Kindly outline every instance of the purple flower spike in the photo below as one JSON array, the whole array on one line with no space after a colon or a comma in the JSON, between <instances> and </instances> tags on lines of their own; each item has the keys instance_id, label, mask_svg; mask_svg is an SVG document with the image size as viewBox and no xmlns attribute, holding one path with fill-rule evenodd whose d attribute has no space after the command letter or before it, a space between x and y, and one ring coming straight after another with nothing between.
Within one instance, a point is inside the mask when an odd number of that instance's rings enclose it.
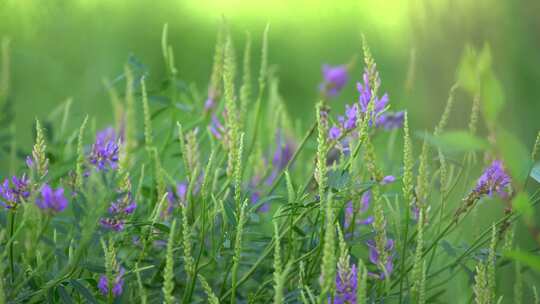
<instances>
[{"instance_id":1,"label":"purple flower spike","mask_svg":"<svg viewBox=\"0 0 540 304\"><path fill-rule=\"evenodd\" d=\"M377 125L378 127L382 127L387 130L398 129L396 128L401 128L403 127L404 119L404 113L405 112L401 111L400 112L392 113L385 113L381 115L377 118Z\"/></svg>"},{"instance_id":2,"label":"purple flower spike","mask_svg":"<svg viewBox=\"0 0 540 304\"><path fill-rule=\"evenodd\" d=\"M122 294L124 282L123 277L126 271L122 268L120 268L120 270L116 275L112 283L113 284L112 289L112 293L114 297L118 297ZM102 275L99 280L98 283L98 288L103 295L106 296L109 294L109 283L107 277L104 275Z\"/></svg>"},{"instance_id":3,"label":"purple flower spike","mask_svg":"<svg viewBox=\"0 0 540 304\"><path fill-rule=\"evenodd\" d=\"M345 269L338 263L338 271L336 275L336 292L334 298L333 304L356 304L357 300L356 293L357 295L358 279L357 268L355 264L351 265L350 269ZM332 303L330 298L328 303Z\"/></svg>"},{"instance_id":4,"label":"purple flower spike","mask_svg":"<svg viewBox=\"0 0 540 304\"><path fill-rule=\"evenodd\" d=\"M89 156L89 161L98 171L110 169L115 169L118 167L119 153L119 146L121 142L120 137L116 135L114 129L109 127L97 133L95 142L92 146L91 152Z\"/></svg>"},{"instance_id":5,"label":"purple flower spike","mask_svg":"<svg viewBox=\"0 0 540 304\"><path fill-rule=\"evenodd\" d=\"M480 195L484 195L493 196L494 193L496 193L502 198L507 198L509 194L510 188L511 179L504 169L503 163L499 160L494 160L492 164L485 169L483 173L478 180L475 188L476 189L472 190Z\"/></svg>"},{"instance_id":6,"label":"purple flower spike","mask_svg":"<svg viewBox=\"0 0 540 304\"><path fill-rule=\"evenodd\" d=\"M341 135L341 129L335 125L329 129L329 138L332 140L338 140Z\"/></svg>"},{"instance_id":7,"label":"purple flower spike","mask_svg":"<svg viewBox=\"0 0 540 304\"><path fill-rule=\"evenodd\" d=\"M326 96L332 97L338 95L339 93L346 84L348 80L348 71L347 66L343 65L335 66L323 65L322 69L324 81L320 85L320 89Z\"/></svg>"},{"instance_id":8,"label":"purple flower spike","mask_svg":"<svg viewBox=\"0 0 540 304\"><path fill-rule=\"evenodd\" d=\"M10 179L6 178L2 184L0 184L0 205L8 209L12 209L16 208L19 204L26 200L30 195L30 186L29 181L24 174L21 178L14 176Z\"/></svg>"},{"instance_id":9,"label":"purple flower spike","mask_svg":"<svg viewBox=\"0 0 540 304\"><path fill-rule=\"evenodd\" d=\"M215 114L213 115L212 116L211 123L208 127L210 131L215 138L219 140L221 140L225 137L226 133L226 129L225 128L221 123Z\"/></svg>"},{"instance_id":10,"label":"purple flower spike","mask_svg":"<svg viewBox=\"0 0 540 304\"><path fill-rule=\"evenodd\" d=\"M345 221L344 226L346 230L349 227L356 213L364 214L368 210L371 199L371 191L367 190L362 196L360 201L361 205L359 210L355 210L352 200L348 202L345 211ZM358 214L356 216L355 224L360 225L370 225L373 221L373 217L369 216L365 218L361 218Z\"/></svg>"},{"instance_id":11,"label":"purple flower spike","mask_svg":"<svg viewBox=\"0 0 540 304\"><path fill-rule=\"evenodd\" d=\"M36 200L35 202L38 207L47 212L57 213L62 211L68 206L68 202L64 195L64 189L61 187L55 190L51 188L48 184L44 184L41 190L40 196Z\"/></svg>"},{"instance_id":12,"label":"purple flower spike","mask_svg":"<svg viewBox=\"0 0 540 304\"><path fill-rule=\"evenodd\" d=\"M385 247L385 251L390 254L388 254L388 259L385 266L385 271L383 271L379 274L371 273L371 275L378 278L384 280L386 275L390 276L393 271L393 263L392 252L394 248L394 242L392 239L388 239ZM380 253L377 248L374 240L368 240L366 243L369 248L369 256L370 262L378 266L379 264Z\"/></svg>"},{"instance_id":13,"label":"purple flower spike","mask_svg":"<svg viewBox=\"0 0 540 304\"><path fill-rule=\"evenodd\" d=\"M109 216L104 218L100 219L100 224L105 228L115 231L122 231L124 228L125 220L129 215L133 214L137 206L130 192L125 192L120 194L120 195L115 201L111 202L110 206L108 210Z\"/></svg>"},{"instance_id":14,"label":"purple flower spike","mask_svg":"<svg viewBox=\"0 0 540 304\"><path fill-rule=\"evenodd\" d=\"M369 76L366 70L363 75L363 83L357 83L357 87L359 94L359 101L361 112L366 113L368 109L369 104L372 98L372 91L369 82ZM380 114L385 108L389 102L389 98L386 93L380 98L376 96L373 96L374 107L374 111L373 116ZM380 78L375 81L380 82Z\"/></svg>"}]
</instances>

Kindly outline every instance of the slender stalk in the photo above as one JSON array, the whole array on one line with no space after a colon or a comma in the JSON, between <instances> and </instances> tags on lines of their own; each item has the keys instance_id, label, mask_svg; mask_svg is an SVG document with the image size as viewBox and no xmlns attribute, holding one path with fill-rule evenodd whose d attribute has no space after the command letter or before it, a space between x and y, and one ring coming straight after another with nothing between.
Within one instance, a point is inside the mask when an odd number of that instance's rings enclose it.
<instances>
[{"instance_id":1,"label":"slender stalk","mask_svg":"<svg viewBox=\"0 0 540 304\"><path fill-rule=\"evenodd\" d=\"M11 241L9 245L9 254L10 268L11 282L13 283L15 280L14 264L13 247L13 241ZM9 237L10 241L12 237L13 237L16 219L16 212L13 210L11 210L10 215L10 222Z\"/></svg>"}]
</instances>

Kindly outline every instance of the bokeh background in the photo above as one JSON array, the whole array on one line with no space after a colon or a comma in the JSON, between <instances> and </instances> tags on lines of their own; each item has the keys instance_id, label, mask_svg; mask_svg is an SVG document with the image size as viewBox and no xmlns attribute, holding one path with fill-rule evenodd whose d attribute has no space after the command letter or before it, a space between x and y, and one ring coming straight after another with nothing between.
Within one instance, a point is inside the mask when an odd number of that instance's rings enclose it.
<instances>
[{"instance_id":1,"label":"bokeh background","mask_svg":"<svg viewBox=\"0 0 540 304\"><path fill-rule=\"evenodd\" d=\"M237 50L242 50L246 31L250 31L254 40L254 74L258 65L258 49L265 24L270 23L270 63L277 65L282 93L292 117L302 119L312 116L312 107L317 98L317 86L321 79L320 68L323 63L338 64L347 62L356 55L361 55L361 34L366 35L378 64L383 82L382 88L390 94L393 109L407 108L415 126L420 129L430 128L439 117L450 87L455 80L456 68L466 43L480 48L486 42L491 45L495 71L503 86L506 103L501 123L512 130L530 147L540 126L540 32L540 1L452 0L423 1L414 0L316 1L312 0L282 1L211 1L205 0L183 1L84 0L62 1L5 0L0 2L0 35L11 38L12 67L10 96L15 100L16 130L21 145L30 145L32 121L72 97L74 115L91 114L100 126L112 120L112 113L102 78L114 79L120 75L130 55L144 65L150 81L159 83L165 73L160 46L161 33L164 23L169 23L169 42L173 46L180 78L196 84L204 93L209 76L216 34L221 16L226 16L231 26ZM471 101L468 95L459 95L451 127L465 126ZM356 99L355 80L360 78L362 66L358 64L353 71L351 82L335 103L342 104ZM406 85L407 74L412 65L415 79L408 89Z\"/></svg>"},{"instance_id":2,"label":"bokeh background","mask_svg":"<svg viewBox=\"0 0 540 304\"><path fill-rule=\"evenodd\" d=\"M276 67L280 80L280 91L291 117L300 121L311 121L321 79L321 64L345 64L356 56L361 59L361 34L367 38L380 70L383 90L389 92L393 109L407 109L415 130L431 129L439 118L451 87L456 80L456 70L465 46L470 45L480 48L487 42L491 47L494 70L502 85L506 102L500 123L515 133L530 148L540 127L540 0L509 1L489 0L391 0L333 1L302 0L250 1L231 0L225 1L52 0L48 1L2 0L0 4L0 36L9 37L11 44L11 74L10 97L14 102L14 113L18 149L30 151L33 138L32 126L35 118L46 118L52 110L71 97L74 128L88 113L100 128L112 122L113 116L108 94L103 84L104 77L113 82L122 75L124 65L130 60L137 63L147 73L150 89L158 88L165 75L161 49L161 34L164 23L168 23L169 36L180 78L197 86L204 95L210 74L217 30L222 16L228 18L237 51L243 50L246 30L253 36L253 74L258 70L261 35L266 24L271 23L269 39L269 62ZM457 95L455 110L450 121L450 128L466 128L472 101L469 95L462 92ZM343 105L357 99L354 82L361 77L362 65L359 59L347 87L335 101L337 111L341 112ZM518 233L518 239L529 239L522 228ZM6 160L0 160L0 169L7 168ZM459 293L459 283L454 289Z\"/></svg>"}]
</instances>

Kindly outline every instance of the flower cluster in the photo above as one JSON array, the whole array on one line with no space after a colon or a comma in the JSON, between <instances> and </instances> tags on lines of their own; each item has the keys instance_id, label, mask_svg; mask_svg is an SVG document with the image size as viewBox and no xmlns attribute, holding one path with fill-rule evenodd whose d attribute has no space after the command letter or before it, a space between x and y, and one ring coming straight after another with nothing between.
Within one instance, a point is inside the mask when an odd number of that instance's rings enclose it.
<instances>
[{"instance_id":1,"label":"flower cluster","mask_svg":"<svg viewBox=\"0 0 540 304\"><path fill-rule=\"evenodd\" d=\"M97 133L95 142L92 146L91 151L89 157L89 161L98 171L110 169L115 169L118 167L119 153L119 146L121 142L121 137L116 135L114 128L109 127Z\"/></svg>"},{"instance_id":2,"label":"flower cluster","mask_svg":"<svg viewBox=\"0 0 540 304\"><path fill-rule=\"evenodd\" d=\"M174 209L178 202L181 206L186 206L187 204L186 197L188 185L184 182L179 182L176 186L174 190L170 187L167 191L167 208L164 215L169 216L167 215L173 214L172 213Z\"/></svg>"},{"instance_id":3,"label":"flower cluster","mask_svg":"<svg viewBox=\"0 0 540 304\"><path fill-rule=\"evenodd\" d=\"M374 110L371 114L375 121L377 126L389 130L403 127L404 111L393 113L385 111L389 103L389 98L387 92L381 97L373 96L373 91L370 85L368 72L366 70L363 74L363 83L357 82L357 88L359 95L358 102L351 105L346 105L345 114L338 116L338 125L334 124L329 130L329 138L336 141L346 133L356 128L358 120L361 115L365 115L368 111L369 103L373 101ZM377 88L380 83L380 79L376 78Z\"/></svg>"},{"instance_id":4,"label":"flower cluster","mask_svg":"<svg viewBox=\"0 0 540 304\"><path fill-rule=\"evenodd\" d=\"M343 65L335 66L323 65L322 70L324 80L319 87L321 92L326 96L332 97L338 95L339 93L346 84L349 78L348 74L348 70L347 66Z\"/></svg>"},{"instance_id":5,"label":"flower cluster","mask_svg":"<svg viewBox=\"0 0 540 304\"><path fill-rule=\"evenodd\" d=\"M336 277L336 290L334 298L333 304L357 304L358 273L357 268L355 264L351 266L338 263L338 267ZM330 304L330 298L329 301Z\"/></svg>"},{"instance_id":6,"label":"flower cluster","mask_svg":"<svg viewBox=\"0 0 540 304\"><path fill-rule=\"evenodd\" d=\"M119 194L118 198L114 201L113 201L108 209L109 216L101 219L100 222L103 227L116 231L121 231L124 229L125 221L126 217L134 212L137 206L131 195L130 190L130 186L126 186Z\"/></svg>"},{"instance_id":7,"label":"flower cluster","mask_svg":"<svg viewBox=\"0 0 540 304\"><path fill-rule=\"evenodd\" d=\"M287 138L283 135L281 130L278 130L276 136L276 145L271 162L268 166L271 168L271 172L265 183L270 186L274 181L277 176L287 165L292 158L295 149L295 145L293 141Z\"/></svg>"},{"instance_id":8,"label":"flower cluster","mask_svg":"<svg viewBox=\"0 0 540 304\"><path fill-rule=\"evenodd\" d=\"M494 160L491 165L486 168L483 173L478 180L473 192L479 195L487 195L491 196L495 193L501 197L504 198L508 197L510 189L509 188L511 180L509 176L506 172L504 168L503 163L499 160Z\"/></svg>"},{"instance_id":9,"label":"flower cluster","mask_svg":"<svg viewBox=\"0 0 540 304\"><path fill-rule=\"evenodd\" d=\"M392 253L394 249L394 240L388 239L385 247L385 251L390 254L388 254L388 259L384 266L384 270L379 273L370 273L371 276L383 280L388 276L390 276L393 271L393 255ZM381 262L380 259L381 252L378 251L376 244L374 240L368 240L366 243L369 249L369 258L370 262L379 267Z\"/></svg>"},{"instance_id":10,"label":"flower cluster","mask_svg":"<svg viewBox=\"0 0 540 304\"><path fill-rule=\"evenodd\" d=\"M37 197L35 202L37 206L46 212L51 213L57 213L62 211L68 206L68 202L64 195L64 190L61 186L55 190L47 184L44 184L41 189L40 196Z\"/></svg>"},{"instance_id":11,"label":"flower cluster","mask_svg":"<svg viewBox=\"0 0 540 304\"><path fill-rule=\"evenodd\" d=\"M123 277L125 273L125 271L121 266L120 269L114 278L115 279L111 282L112 284L112 288L111 293L112 291L113 296L117 297L121 295L123 291L123 287L124 283ZM98 283L98 288L103 295L106 296L109 294L109 281L106 275L102 275L99 280Z\"/></svg>"},{"instance_id":12,"label":"flower cluster","mask_svg":"<svg viewBox=\"0 0 540 304\"><path fill-rule=\"evenodd\" d=\"M0 203L4 208L11 209L15 209L18 205L29 197L30 193L29 181L24 175L20 178L14 176L10 179L6 178L2 184L0 184Z\"/></svg>"},{"instance_id":13,"label":"flower cluster","mask_svg":"<svg viewBox=\"0 0 540 304\"><path fill-rule=\"evenodd\" d=\"M369 225L373 223L373 216L369 216L363 219L359 218L356 218L358 212L364 214L362 213L366 213L369 208L371 200L371 190L364 192L361 198L361 205L359 210L355 210L355 207L352 201L348 201L345 211L345 217L344 228L347 229L351 225L354 219L355 224L364 225Z\"/></svg>"}]
</instances>

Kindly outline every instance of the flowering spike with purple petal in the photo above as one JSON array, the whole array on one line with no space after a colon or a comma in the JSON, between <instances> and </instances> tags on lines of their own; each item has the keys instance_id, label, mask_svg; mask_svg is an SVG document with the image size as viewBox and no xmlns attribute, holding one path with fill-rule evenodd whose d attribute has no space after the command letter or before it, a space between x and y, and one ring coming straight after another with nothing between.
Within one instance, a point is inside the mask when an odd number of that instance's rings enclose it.
<instances>
[{"instance_id":1,"label":"flowering spike with purple petal","mask_svg":"<svg viewBox=\"0 0 540 304\"><path fill-rule=\"evenodd\" d=\"M338 263L338 270L336 276L336 290L333 301L332 303L330 297L328 303L339 304L356 304L357 302L358 275L356 265L354 264L349 268L345 269L341 263Z\"/></svg>"},{"instance_id":2,"label":"flowering spike with purple petal","mask_svg":"<svg viewBox=\"0 0 540 304\"><path fill-rule=\"evenodd\" d=\"M352 201L348 201L345 212L345 217L344 228L347 229L351 224L354 218L356 224L361 225L369 225L373 223L374 217L370 216L363 218L359 217L358 213L362 214L367 212L369 208L371 199L371 191L369 190L364 192L360 200L361 204L360 209L356 210Z\"/></svg>"},{"instance_id":3,"label":"flowering spike with purple petal","mask_svg":"<svg viewBox=\"0 0 540 304\"><path fill-rule=\"evenodd\" d=\"M100 222L103 227L116 231L123 231L125 224L125 219L135 211L137 205L132 196L130 192L131 186L129 182L128 182L123 191L119 191L120 193L117 199L111 203L108 209L109 216L100 219Z\"/></svg>"},{"instance_id":4,"label":"flowering spike with purple petal","mask_svg":"<svg viewBox=\"0 0 540 304\"><path fill-rule=\"evenodd\" d=\"M274 151L270 166L271 171L269 176L265 182L267 185L271 185L280 172L284 169L292 158L295 148L294 142L283 135L281 130L278 130L276 136L276 147Z\"/></svg>"},{"instance_id":5,"label":"flowering spike with purple petal","mask_svg":"<svg viewBox=\"0 0 540 304\"><path fill-rule=\"evenodd\" d=\"M501 197L504 198L508 197L510 189L510 184L511 180L509 176L506 172L504 168L503 163L499 160L494 160L484 171L478 180L476 186L473 191L479 195L487 195L491 196L495 193Z\"/></svg>"},{"instance_id":6,"label":"flowering spike with purple petal","mask_svg":"<svg viewBox=\"0 0 540 304\"><path fill-rule=\"evenodd\" d=\"M30 195L30 186L29 181L24 174L21 178L14 176L10 179L6 178L2 184L0 184L0 204L5 208L10 209L14 209L21 203L27 199Z\"/></svg>"},{"instance_id":7,"label":"flowering spike with purple petal","mask_svg":"<svg viewBox=\"0 0 540 304\"><path fill-rule=\"evenodd\" d=\"M404 111L399 111L401 112L389 113L384 113L379 116L376 121L376 125L379 127L383 127L386 130L390 130L394 129L401 128L403 127L404 119Z\"/></svg>"},{"instance_id":8,"label":"flowering spike with purple petal","mask_svg":"<svg viewBox=\"0 0 540 304\"><path fill-rule=\"evenodd\" d=\"M169 188L167 192L167 201L168 205L162 216L167 216L171 214L174 210L177 204L180 204L182 207L187 205L186 197L187 199L187 192L188 184L185 182L181 182L176 184L176 189Z\"/></svg>"},{"instance_id":9,"label":"flowering spike with purple petal","mask_svg":"<svg viewBox=\"0 0 540 304\"><path fill-rule=\"evenodd\" d=\"M325 95L331 97L338 95L339 93L347 83L349 77L348 74L348 69L346 65L333 66L327 65L323 65L322 69L324 81L320 85L320 91Z\"/></svg>"},{"instance_id":10,"label":"flowering spike with purple petal","mask_svg":"<svg viewBox=\"0 0 540 304\"><path fill-rule=\"evenodd\" d=\"M112 291L111 291L114 297L118 297L122 294L124 282L123 277L126 271L122 268L120 268L120 270L116 275L112 283ZM106 275L102 275L99 280L98 283L98 288L103 295L106 296L109 294L109 282Z\"/></svg>"},{"instance_id":11,"label":"flowering spike with purple petal","mask_svg":"<svg viewBox=\"0 0 540 304\"><path fill-rule=\"evenodd\" d=\"M35 202L37 206L43 210L43 211L53 213L57 213L62 211L68 206L68 202L64 195L64 190L61 186L55 190L47 184L44 184L41 189L40 196L37 197Z\"/></svg>"},{"instance_id":12,"label":"flowering spike with purple petal","mask_svg":"<svg viewBox=\"0 0 540 304\"><path fill-rule=\"evenodd\" d=\"M394 249L394 242L392 239L388 239L386 244L385 249L388 254L388 259L384 267L385 271L380 271L380 273L370 273L370 275L376 278L383 280L386 278L386 275L390 276L393 271L393 260L392 253ZM379 258L381 253L377 249L376 244L374 240L368 240L366 243L369 249L369 258L370 262L380 267L380 260Z\"/></svg>"},{"instance_id":13,"label":"flowering spike with purple petal","mask_svg":"<svg viewBox=\"0 0 540 304\"><path fill-rule=\"evenodd\" d=\"M89 161L98 171L111 169L115 170L118 166L119 154L119 146L121 142L120 136L117 136L113 128L109 127L97 133L95 142L92 147L89 157Z\"/></svg>"}]
</instances>

